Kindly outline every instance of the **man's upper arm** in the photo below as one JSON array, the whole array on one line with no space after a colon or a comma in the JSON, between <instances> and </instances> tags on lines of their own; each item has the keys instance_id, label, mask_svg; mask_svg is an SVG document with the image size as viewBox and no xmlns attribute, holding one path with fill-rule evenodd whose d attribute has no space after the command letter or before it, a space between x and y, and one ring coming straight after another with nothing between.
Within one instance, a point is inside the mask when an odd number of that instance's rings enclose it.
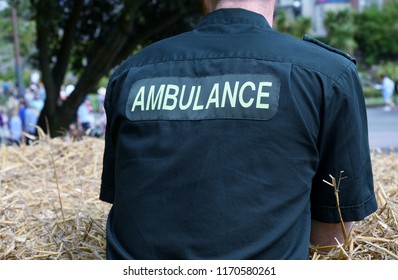
<instances>
[{"instance_id":1,"label":"man's upper arm","mask_svg":"<svg viewBox=\"0 0 398 280\"><path fill-rule=\"evenodd\" d=\"M346 237L348 238L353 225L353 222L344 222L344 231L341 223L323 223L312 219L311 226L311 241L310 239L311 244L318 246L329 246L338 245L338 243L343 244ZM344 232L345 229L345 234Z\"/></svg>"}]
</instances>

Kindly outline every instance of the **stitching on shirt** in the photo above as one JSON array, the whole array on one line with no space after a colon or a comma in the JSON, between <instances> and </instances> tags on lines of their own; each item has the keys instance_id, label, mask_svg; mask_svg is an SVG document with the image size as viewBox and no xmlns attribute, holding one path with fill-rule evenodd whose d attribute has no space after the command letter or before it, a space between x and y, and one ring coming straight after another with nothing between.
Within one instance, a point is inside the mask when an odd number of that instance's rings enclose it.
<instances>
[{"instance_id":1,"label":"stitching on shirt","mask_svg":"<svg viewBox=\"0 0 398 280\"><path fill-rule=\"evenodd\" d=\"M362 208L366 206L369 202L374 199L375 193L372 193L366 200L359 204L354 205L350 206L341 206L339 207L343 210L350 211ZM315 208L323 209L328 210L333 210L337 208L337 206L326 206L314 205L313 203L312 207Z\"/></svg>"},{"instance_id":2,"label":"stitching on shirt","mask_svg":"<svg viewBox=\"0 0 398 280\"><path fill-rule=\"evenodd\" d=\"M142 64L136 65L131 65L131 67L127 67L123 72L113 78L117 80L119 76L123 75L126 71L130 71L130 69L143 67L144 66L150 66L160 64L170 63L177 62L199 61L206 60L219 60L236 59L251 60L255 60L267 62L271 62L289 64L300 67L312 70L325 76L331 79L332 81L337 82L350 65L348 62L345 68L336 79L318 69L304 65L293 62L285 61L281 61L271 58L243 57L245 56L225 56L223 57L216 57L194 58L174 59L164 60L160 60L156 62Z\"/></svg>"}]
</instances>

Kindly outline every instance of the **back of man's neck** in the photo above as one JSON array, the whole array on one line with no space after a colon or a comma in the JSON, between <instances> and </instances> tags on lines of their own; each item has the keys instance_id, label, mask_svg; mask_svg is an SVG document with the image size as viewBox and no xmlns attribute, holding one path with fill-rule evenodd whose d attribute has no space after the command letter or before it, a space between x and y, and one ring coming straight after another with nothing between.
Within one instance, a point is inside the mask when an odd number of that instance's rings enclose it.
<instances>
[{"instance_id":1,"label":"back of man's neck","mask_svg":"<svg viewBox=\"0 0 398 280\"><path fill-rule=\"evenodd\" d=\"M255 12L264 16L270 25L272 25L273 21L274 7L274 3L272 0L266 1L235 1L223 0L219 2L215 8L215 10L229 8L239 8L244 9Z\"/></svg>"}]
</instances>

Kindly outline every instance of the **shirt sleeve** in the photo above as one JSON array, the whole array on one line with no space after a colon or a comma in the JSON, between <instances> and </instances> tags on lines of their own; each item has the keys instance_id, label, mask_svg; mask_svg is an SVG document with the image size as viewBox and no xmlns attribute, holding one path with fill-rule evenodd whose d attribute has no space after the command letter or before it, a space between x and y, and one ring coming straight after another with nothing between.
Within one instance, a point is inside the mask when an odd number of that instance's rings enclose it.
<instances>
[{"instance_id":1,"label":"shirt sleeve","mask_svg":"<svg viewBox=\"0 0 398 280\"><path fill-rule=\"evenodd\" d=\"M367 116L362 87L354 64L350 64L336 81L332 83L324 98L321 115L321 126L318 141L319 165L313 183L311 198L311 218L326 223L336 223L340 221L334 188L323 181L332 182L331 175L335 178L339 188L338 194L339 200L339 206L344 222L361 220L378 208L374 192L373 176L368 137Z\"/></svg>"},{"instance_id":2,"label":"shirt sleeve","mask_svg":"<svg viewBox=\"0 0 398 280\"><path fill-rule=\"evenodd\" d=\"M103 159L103 168L102 173L101 180L100 197L99 195L100 200L110 203L114 203L115 183L115 160L116 156L115 147L112 141L111 133L112 115L112 110L113 106L112 99L112 84L110 81L107 88L106 95L104 102L104 107L106 115L107 120L106 124L105 137L105 143Z\"/></svg>"}]
</instances>

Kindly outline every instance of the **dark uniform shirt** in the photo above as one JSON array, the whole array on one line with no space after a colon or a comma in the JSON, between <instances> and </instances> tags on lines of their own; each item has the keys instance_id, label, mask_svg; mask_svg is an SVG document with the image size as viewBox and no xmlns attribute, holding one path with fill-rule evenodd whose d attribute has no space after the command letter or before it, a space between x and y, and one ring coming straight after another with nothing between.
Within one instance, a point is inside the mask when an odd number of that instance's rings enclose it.
<instances>
[{"instance_id":1,"label":"dark uniform shirt","mask_svg":"<svg viewBox=\"0 0 398 280\"><path fill-rule=\"evenodd\" d=\"M107 259L308 259L308 254L311 218L322 222L337 223L339 219L333 188L322 181L331 181L329 174L338 179L342 170L347 178L340 182L340 206L344 221L361 220L376 209L368 142L366 111L361 87L354 63L342 55L313 43L295 39L274 31L262 15L241 9L222 9L207 15L193 31L153 44L127 60L115 71L109 82L105 104L108 119L100 199L113 203L107 223Z\"/></svg>"}]
</instances>

